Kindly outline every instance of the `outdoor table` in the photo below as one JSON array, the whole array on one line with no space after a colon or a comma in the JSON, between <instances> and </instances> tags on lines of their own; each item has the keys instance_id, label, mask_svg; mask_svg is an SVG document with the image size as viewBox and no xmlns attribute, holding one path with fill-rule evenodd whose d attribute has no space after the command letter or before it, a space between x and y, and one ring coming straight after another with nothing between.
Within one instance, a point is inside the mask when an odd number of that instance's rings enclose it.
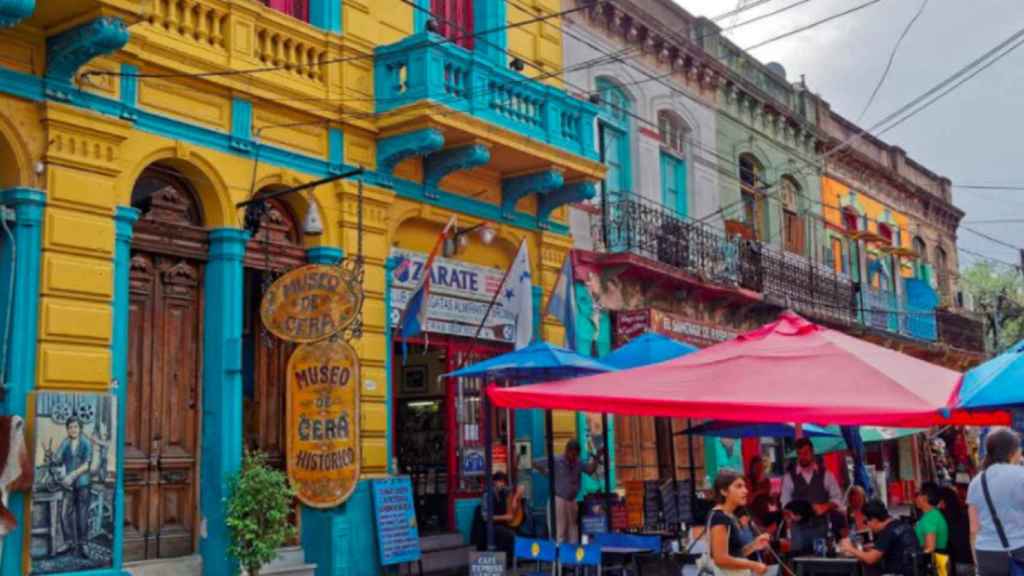
<instances>
[{"instance_id":1,"label":"outdoor table","mask_svg":"<svg viewBox=\"0 0 1024 576\"><path fill-rule=\"evenodd\" d=\"M624 568L627 565L632 565L635 572L638 576L642 574L642 565L637 559L638 555L652 554L653 552L648 548L616 546L601 546L602 559L606 556L617 556L623 561L619 563L614 563L615 566ZM605 564L604 559L601 564Z\"/></svg>"},{"instance_id":2,"label":"outdoor table","mask_svg":"<svg viewBox=\"0 0 1024 576\"><path fill-rule=\"evenodd\" d=\"M860 563L856 558L848 557L837 557L833 558L813 556L794 557L791 561L796 571L796 576L861 576L862 572Z\"/></svg>"}]
</instances>

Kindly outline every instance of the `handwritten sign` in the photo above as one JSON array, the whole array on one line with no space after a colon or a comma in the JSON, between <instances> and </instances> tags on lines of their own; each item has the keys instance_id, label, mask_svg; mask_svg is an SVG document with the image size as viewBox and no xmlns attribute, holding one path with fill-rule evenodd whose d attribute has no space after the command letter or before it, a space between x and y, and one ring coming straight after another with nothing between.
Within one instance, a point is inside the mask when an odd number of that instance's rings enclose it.
<instances>
[{"instance_id":1,"label":"handwritten sign","mask_svg":"<svg viewBox=\"0 0 1024 576\"><path fill-rule=\"evenodd\" d=\"M414 504L412 484L408 475L385 479L373 480L372 489L381 565L390 565L416 561L421 558L421 552Z\"/></svg>"},{"instance_id":2,"label":"handwritten sign","mask_svg":"<svg viewBox=\"0 0 1024 576\"><path fill-rule=\"evenodd\" d=\"M487 551L485 552L471 551L469 554L469 576L504 576L506 563L504 552Z\"/></svg>"},{"instance_id":3,"label":"handwritten sign","mask_svg":"<svg viewBox=\"0 0 1024 576\"><path fill-rule=\"evenodd\" d=\"M299 500L313 508L334 508L348 499L355 487L360 471L359 437L359 362L355 351L344 341L324 341L299 346L293 353L288 364L287 433L288 475Z\"/></svg>"},{"instance_id":4,"label":"handwritten sign","mask_svg":"<svg viewBox=\"0 0 1024 576\"><path fill-rule=\"evenodd\" d=\"M276 281L265 294L261 303L261 317L264 325L269 331L282 340L301 343L318 341L331 336L348 326L357 316L362 304L363 296L361 288L349 272L338 267L323 265L308 265L290 271Z\"/></svg>"}]
</instances>

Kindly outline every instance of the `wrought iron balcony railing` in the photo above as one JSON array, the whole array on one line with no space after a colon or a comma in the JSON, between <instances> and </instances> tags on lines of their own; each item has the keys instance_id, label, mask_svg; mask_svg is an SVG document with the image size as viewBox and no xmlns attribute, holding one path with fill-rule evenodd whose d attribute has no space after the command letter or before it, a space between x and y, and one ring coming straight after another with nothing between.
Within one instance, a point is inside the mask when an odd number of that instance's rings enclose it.
<instances>
[{"instance_id":1,"label":"wrought iron balcony railing","mask_svg":"<svg viewBox=\"0 0 1024 576\"><path fill-rule=\"evenodd\" d=\"M640 255L671 266L711 283L736 286L740 284L740 242L727 239L709 227L680 217L658 204L636 197L631 196L607 201L605 210L604 243L608 252L628 252Z\"/></svg>"},{"instance_id":2,"label":"wrought iron balcony railing","mask_svg":"<svg viewBox=\"0 0 1024 576\"><path fill-rule=\"evenodd\" d=\"M593 124L598 108L589 102L574 97L562 90L485 60L476 53L458 46L433 33L424 32L409 36L397 43L377 48L375 52L374 72L376 112L383 113L420 101L430 101L456 111L464 112L534 139L591 159L598 159L593 136Z\"/></svg>"},{"instance_id":3,"label":"wrought iron balcony railing","mask_svg":"<svg viewBox=\"0 0 1024 576\"><path fill-rule=\"evenodd\" d=\"M710 283L740 287L762 294L766 300L778 305L792 308L811 317L851 325L859 323L874 329L928 342L939 340L959 348L977 351L983 350L982 325L973 319L929 306L917 306L894 293L859 287L848 276L809 259L760 242L726 237L710 227L678 215L660 204L632 195L609 199L593 232L606 251L614 253L629 252L673 267Z\"/></svg>"}]
</instances>

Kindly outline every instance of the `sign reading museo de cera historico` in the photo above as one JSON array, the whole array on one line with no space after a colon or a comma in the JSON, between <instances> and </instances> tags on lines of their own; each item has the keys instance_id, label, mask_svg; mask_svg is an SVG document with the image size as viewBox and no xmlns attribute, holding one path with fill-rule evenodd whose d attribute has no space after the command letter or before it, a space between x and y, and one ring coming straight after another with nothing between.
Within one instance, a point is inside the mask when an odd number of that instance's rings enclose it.
<instances>
[{"instance_id":1,"label":"sign reading museo de cera historico","mask_svg":"<svg viewBox=\"0 0 1024 576\"><path fill-rule=\"evenodd\" d=\"M360 286L349 271L336 266L308 265L291 271L277 280L266 293L261 304L261 316L268 329L281 339L301 343L289 358L286 415L287 474L299 500L313 508L330 508L345 502L355 489L360 469L359 438L359 397L360 365L356 352L341 336L341 330L352 324L358 315L363 297Z\"/></svg>"}]
</instances>

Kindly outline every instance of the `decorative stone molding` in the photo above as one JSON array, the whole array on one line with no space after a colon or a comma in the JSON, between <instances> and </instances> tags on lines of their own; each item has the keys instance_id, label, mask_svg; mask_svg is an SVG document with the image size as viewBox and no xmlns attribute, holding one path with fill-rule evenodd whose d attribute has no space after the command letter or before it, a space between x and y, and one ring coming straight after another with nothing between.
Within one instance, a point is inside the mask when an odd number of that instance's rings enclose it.
<instances>
[{"instance_id":1,"label":"decorative stone molding","mask_svg":"<svg viewBox=\"0 0 1024 576\"><path fill-rule=\"evenodd\" d=\"M544 171L502 179L502 193L501 210L504 218L511 219L515 211L516 203L522 198L529 194L534 193L542 195L559 188L564 184L564 178L562 172L557 170L544 170Z\"/></svg>"},{"instance_id":2,"label":"decorative stone molding","mask_svg":"<svg viewBox=\"0 0 1024 576\"><path fill-rule=\"evenodd\" d=\"M0 28L5 28L12 27L16 25L33 14L35 7L35 0L0 0Z\"/></svg>"},{"instance_id":3,"label":"decorative stone molding","mask_svg":"<svg viewBox=\"0 0 1024 576\"><path fill-rule=\"evenodd\" d=\"M485 165L490 161L491 156L489 148L482 144L474 144L466 146L444 150L427 155L424 159L424 175L423 179L424 193L428 198L437 199L437 194L433 192L444 177L454 172Z\"/></svg>"},{"instance_id":4,"label":"decorative stone molding","mask_svg":"<svg viewBox=\"0 0 1024 576\"><path fill-rule=\"evenodd\" d=\"M384 138L377 142L378 171L387 175L392 175L395 167L404 159L416 156L424 156L442 149L444 142L444 137L441 131L435 128L427 128Z\"/></svg>"},{"instance_id":5,"label":"decorative stone molding","mask_svg":"<svg viewBox=\"0 0 1024 576\"><path fill-rule=\"evenodd\" d=\"M47 39L47 57L46 74L48 94L59 99L70 100L70 89L76 72L84 65L98 56L114 52L120 49L128 42L129 32L124 22L120 18L100 17Z\"/></svg>"},{"instance_id":6,"label":"decorative stone molding","mask_svg":"<svg viewBox=\"0 0 1024 576\"><path fill-rule=\"evenodd\" d=\"M538 220L542 225L550 216L552 212L561 206L568 204L589 200L595 197L597 193L597 183L593 181L579 181L566 184L565 186L542 197L538 206L537 214Z\"/></svg>"}]
</instances>

